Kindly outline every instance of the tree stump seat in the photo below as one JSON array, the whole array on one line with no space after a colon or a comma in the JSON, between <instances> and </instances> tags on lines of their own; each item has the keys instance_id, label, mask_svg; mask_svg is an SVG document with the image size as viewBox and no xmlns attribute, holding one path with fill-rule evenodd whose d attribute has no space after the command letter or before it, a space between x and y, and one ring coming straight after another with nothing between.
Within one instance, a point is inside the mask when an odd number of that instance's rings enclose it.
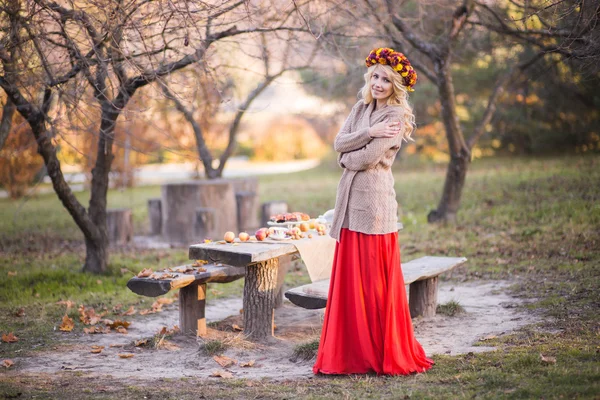
<instances>
[{"instance_id":1,"label":"tree stump seat","mask_svg":"<svg viewBox=\"0 0 600 400\"><path fill-rule=\"evenodd\" d=\"M438 276L443 273L451 270L465 263L467 259L463 257L440 257L426 256L402 264L402 268L405 284L410 284L409 293L409 305L411 317L423 316L428 317L434 316L436 312L437 302ZM308 309L320 309L326 307L330 279L326 279L285 291L285 296L295 305Z\"/></svg>"},{"instance_id":2,"label":"tree stump seat","mask_svg":"<svg viewBox=\"0 0 600 400\"><path fill-rule=\"evenodd\" d=\"M156 272L154 277L133 277L127 282L127 287L135 293L142 296L155 297L163 295L172 290L180 289L179 298L179 319L181 331L185 334L192 334L201 336L206 334L205 308L206 304L206 283L228 283L245 277L245 269L221 264L206 264L201 266L184 265ZM159 278L164 274L166 278Z\"/></svg>"}]
</instances>

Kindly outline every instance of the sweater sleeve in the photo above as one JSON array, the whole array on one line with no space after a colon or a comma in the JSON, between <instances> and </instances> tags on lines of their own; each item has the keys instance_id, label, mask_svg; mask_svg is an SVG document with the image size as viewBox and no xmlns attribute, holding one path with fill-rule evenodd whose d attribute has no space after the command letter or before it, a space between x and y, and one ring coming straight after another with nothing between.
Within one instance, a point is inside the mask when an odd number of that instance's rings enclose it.
<instances>
[{"instance_id":1,"label":"sweater sleeve","mask_svg":"<svg viewBox=\"0 0 600 400\"><path fill-rule=\"evenodd\" d=\"M343 153L339 159L340 166L349 170L358 171L363 171L375 167L381 160L387 151L395 147L400 148L401 144L401 138L398 136L390 138L378 138L374 139L361 149L349 152Z\"/></svg>"},{"instance_id":2,"label":"sweater sleeve","mask_svg":"<svg viewBox=\"0 0 600 400\"><path fill-rule=\"evenodd\" d=\"M356 114L359 102L353 108L350 114L346 120L343 126L335 138L334 143L334 150L339 153L347 152L359 149L363 147L372 139L369 135L369 128L363 128L355 131L351 131L352 127L352 123L356 118Z\"/></svg>"}]
</instances>

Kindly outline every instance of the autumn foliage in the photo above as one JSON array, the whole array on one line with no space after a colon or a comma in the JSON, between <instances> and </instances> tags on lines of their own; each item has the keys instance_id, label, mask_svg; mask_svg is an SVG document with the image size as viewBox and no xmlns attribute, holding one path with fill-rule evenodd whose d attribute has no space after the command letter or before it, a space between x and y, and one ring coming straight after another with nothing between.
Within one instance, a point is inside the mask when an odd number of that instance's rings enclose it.
<instances>
[{"instance_id":1,"label":"autumn foliage","mask_svg":"<svg viewBox=\"0 0 600 400\"><path fill-rule=\"evenodd\" d=\"M37 154L37 144L28 124L24 120L20 114L15 113L12 123L12 127L5 143L2 149L0 149L0 184L8 193L10 197L14 199L22 197L39 172L44 163L42 157Z\"/></svg>"}]
</instances>

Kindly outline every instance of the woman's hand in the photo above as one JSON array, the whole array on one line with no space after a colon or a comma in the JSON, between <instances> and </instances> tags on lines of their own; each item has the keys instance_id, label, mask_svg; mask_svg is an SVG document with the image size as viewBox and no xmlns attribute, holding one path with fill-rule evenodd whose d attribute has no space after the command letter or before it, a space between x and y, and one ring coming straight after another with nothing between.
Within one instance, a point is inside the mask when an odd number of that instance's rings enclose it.
<instances>
[{"instance_id":1,"label":"woman's hand","mask_svg":"<svg viewBox=\"0 0 600 400\"><path fill-rule=\"evenodd\" d=\"M391 138L395 136L400 133L401 126L399 122L392 122L384 121L374 125L370 127L368 133L371 138Z\"/></svg>"}]
</instances>

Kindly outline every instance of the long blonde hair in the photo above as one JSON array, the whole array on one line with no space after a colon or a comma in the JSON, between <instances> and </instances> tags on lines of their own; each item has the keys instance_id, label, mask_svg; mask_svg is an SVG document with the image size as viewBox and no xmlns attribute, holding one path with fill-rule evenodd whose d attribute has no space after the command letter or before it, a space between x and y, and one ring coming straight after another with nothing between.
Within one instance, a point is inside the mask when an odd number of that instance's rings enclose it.
<instances>
[{"instance_id":1,"label":"long blonde hair","mask_svg":"<svg viewBox=\"0 0 600 400\"><path fill-rule=\"evenodd\" d=\"M392 84L393 92L387 100L387 106L400 106L404 112L403 115L403 121L406 127L403 134L403 139L406 141L415 141L410 137L416 128L415 119L412 107L408 101L408 92L403 84L402 78L400 74L392 69L389 65L377 64L368 68L367 72L364 75L365 85L359 90L359 97L362 98L365 104L370 104L373 100L370 88L370 81L375 70L379 68L385 71Z\"/></svg>"}]
</instances>

